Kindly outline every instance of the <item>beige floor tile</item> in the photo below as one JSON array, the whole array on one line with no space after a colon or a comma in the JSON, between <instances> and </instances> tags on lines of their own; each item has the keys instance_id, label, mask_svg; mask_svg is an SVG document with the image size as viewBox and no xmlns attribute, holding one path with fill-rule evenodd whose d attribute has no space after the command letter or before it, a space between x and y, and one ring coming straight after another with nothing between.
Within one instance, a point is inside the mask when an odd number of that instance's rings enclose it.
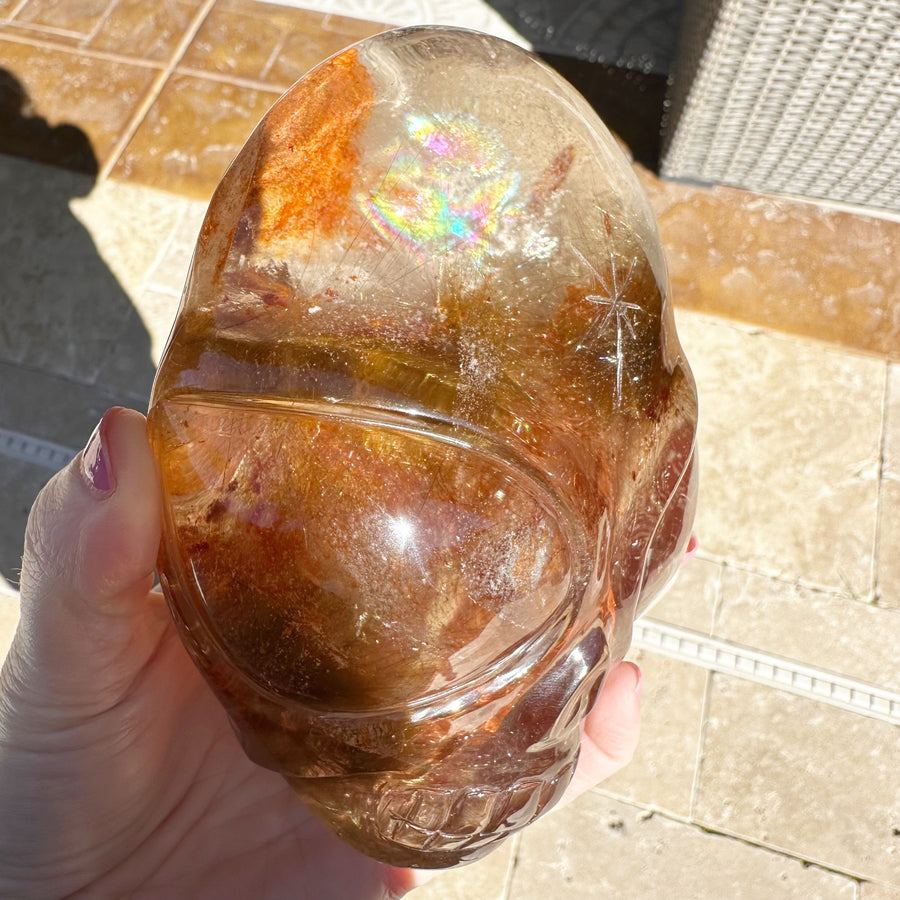
<instances>
[{"instance_id":1,"label":"beige floor tile","mask_svg":"<svg viewBox=\"0 0 900 900\"><path fill-rule=\"evenodd\" d=\"M717 563L695 557L684 565L665 595L646 612L648 617L706 634L712 633L714 615L720 591L720 584L724 567Z\"/></svg>"},{"instance_id":2,"label":"beige floor tile","mask_svg":"<svg viewBox=\"0 0 900 900\"><path fill-rule=\"evenodd\" d=\"M64 30L86 36L90 34L96 24L101 21L112 4L112 0L28 0L15 16L18 22Z\"/></svg>"},{"instance_id":3,"label":"beige floor tile","mask_svg":"<svg viewBox=\"0 0 900 900\"><path fill-rule=\"evenodd\" d=\"M259 121L280 94L273 92L255 90L217 81L177 73L169 79L113 170L112 178L135 182L207 202L224 172Z\"/></svg>"},{"instance_id":4,"label":"beige floor tile","mask_svg":"<svg viewBox=\"0 0 900 900\"><path fill-rule=\"evenodd\" d=\"M747 838L848 873L900 886L900 734L897 726L726 676L714 675L705 730L698 788L693 818L703 825Z\"/></svg>"},{"instance_id":5,"label":"beige floor tile","mask_svg":"<svg viewBox=\"0 0 900 900\"><path fill-rule=\"evenodd\" d=\"M51 44L57 47L76 50L86 41L86 35L75 31L68 31L28 22L13 18L0 23L0 34L16 41L38 41L44 44ZM36 158L31 155L25 158Z\"/></svg>"},{"instance_id":6,"label":"beige floor tile","mask_svg":"<svg viewBox=\"0 0 900 900\"><path fill-rule=\"evenodd\" d=\"M7 654L11 640L19 619L19 603L18 596L5 580L0 575L0 664L4 660Z\"/></svg>"},{"instance_id":7,"label":"beige floor tile","mask_svg":"<svg viewBox=\"0 0 900 900\"><path fill-rule=\"evenodd\" d=\"M149 336L127 331L135 322L132 301L122 284L151 259L144 245L132 236L142 233L140 211L136 209L136 227L126 232L124 211L121 216L114 203L104 208L110 219L95 229L99 237L101 226L111 233L103 252L118 252L120 264L114 272L92 233L73 211L91 209L91 200L84 206L73 198L89 195L94 182L85 176L4 156L0 158L0 194L8 204L0 225L0 256L3 260L3 326L0 330L0 359L66 377L82 384L96 383L109 356L118 355L136 378L150 379Z\"/></svg>"},{"instance_id":8,"label":"beige floor tile","mask_svg":"<svg viewBox=\"0 0 900 900\"><path fill-rule=\"evenodd\" d=\"M147 287L165 293L170 293L180 296L183 290L198 236L206 210L207 204L201 201L184 200L180 216L172 233L162 250L147 278Z\"/></svg>"},{"instance_id":9,"label":"beige floor tile","mask_svg":"<svg viewBox=\"0 0 900 900\"><path fill-rule=\"evenodd\" d=\"M695 530L706 553L752 569L868 598L872 592L879 461L886 362L839 351L824 344L746 329L723 321L682 314L678 326L698 382L700 398L700 498Z\"/></svg>"},{"instance_id":10,"label":"beige floor tile","mask_svg":"<svg viewBox=\"0 0 900 900\"><path fill-rule=\"evenodd\" d=\"M885 430L883 472L886 477L900 480L900 365L890 364L888 368L887 400L885 415Z\"/></svg>"},{"instance_id":11,"label":"beige floor tile","mask_svg":"<svg viewBox=\"0 0 900 900\"><path fill-rule=\"evenodd\" d=\"M895 251L900 237L900 222L784 197L771 197L723 186L706 187L661 180L642 171L641 175L657 215L669 265L673 295L679 306L729 317L779 330L832 341L900 359L900 259Z\"/></svg>"},{"instance_id":12,"label":"beige floor tile","mask_svg":"<svg viewBox=\"0 0 900 900\"><path fill-rule=\"evenodd\" d=\"M722 601L717 617L715 632L717 636L830 671L900 691L900 610L885 609L860 603L849 603L846 599L757 575L732 569L725 572L722 588Z\"/></svg>"},{"instance_id":13,"label":"beige floor tile","mask_svg":"<svg viewBox=\"0 0 900 900\"><path fill-rule=\"evenodd\" d=\"M387 27L376 23L253 0L218 0L180 63L186 69L224 74L265 83L284 90L314 66L358 40L377 33Z\"/></svg>"},{"instance_id":14,"label":"beige floor tile","mask_svg":"<svg viewBox=\"0 0 900 900\"><path fill-rule=\"evenodd\" d=\"M183 205L171 235L162 247L154 264L147 275L144 289L132 299L150 335L152 359L157 366L174 322L194 251L196 241L206 209L205 202L185 200L180 201Z\"/></svg>"},{"instance_id":15,"label":"beige floor tile","mask_svg":"<svg viewBox=\"0 0 900 900\"><path fill-rule=\"evenodd\" d=\"M602 897L623 900L793 900L855 900L855 881L736 840L708 833L657 814L651 816L640 808L589 793L571 806L525 830L508 900L597 900Z\"/></svg>"},{"instance_id":16,"label":"beige floor tile","mask_svg":"<svg viewBox=\"0 0 900 900\"><path fill-rule=\"evenodd\" d=\"M877 569L879 604L884 607L900 611L900 480L884 479L881 488L880 523Z\"/></svg>"},{"instance_id":17,"label":"beige floor tile","mask_svg":"<svg viewBox=\"0 0 900 900\"><path fill-rule=\"evenodd\" d=\"M164 293L148 287L135 300L135 305L150 336L150 355L154 365L158 366L173 325L177 313L180 297L172 293Z\"/></svg>"},{"instance_id":18,"label":"beige floor tile","mask_svg":"<svg viewBox=\"0 0 900 900\"><path fill-rule=\"evenodd\" d=\"M349 44L360 41L385 29L395 27L374 21L335 14L327 14L322 26L324 30L334 35L338 35Z\"/></svg>"},{"instance_id":19,"label":"beige floor tile","mask_svg":"<svg viewBox=\"0 0 900 900\"><path fill-rule=\"evenodd\" d=\"M265 80L272 58L276 56L285 36L295 30L306 32L321 30L324 14L248 0L218 0L210 12L181 61L184 67L234 76L259 81Z\"/></svg>"},{"instance_id":20,"label":"beige floor tile","mask_svg":"<svg viewBox=\"0 0 900 900\"><path fill-rule=\"evenodd\" d=\"M877 575L879 602L883 606L900 610L900 366L892 364L889 368L885 426L882 493L880 507L879 536Z\"/></svg>"},{"instance_id":21,"label":"beige floor tile","mask_svg":"<svg viewBox=\"0 0 900 900\"><path fill-rule=\"evenodd\" d=\"M171 59L201 5L201 0L156 0L152 4L141 0L117 0L87 45L92 49L163 62Z\"/></svg>"},{"instance_id":22,"label":"beige floor tile","mask_svg":"<svg viewBox=\"0 0 900 900\"><path fill-rule=\"evenodd\" d=\"M632 763L601 785L600 790L624 799L667 810L686 817L690 814L692 789L701 734L704 699L708 675L706 669L643 651L634 651L627 656L641 667L643 676L641 701L642 721L640 741Z\"/></svg>"},{"instance_id":23,"label":"beige floor tile","mask_svg":"<svg viewBox=\"0 0 900 900\"><path fill-rule=\"evenodd\" d=\"M284 43L270 70L269 79L288 86L301 77L310 68L354 43L385 30L388 26L375 22L328 14L325 19L320 33L303 33L296 31L285 35Z\"/></svg>"},{"instance_id":24,"label":"beige floor tile","mask_svg":"<svg viewBox=\"0 0 900 900\"><path fill-rule=\"evenodd\" d=\"M471 900L506 900L506 887L519 839L513 838L487 857L475 863L455 869L437 876L434 880L413 892L410 896L410 900Z\"/></svg>"},{"instance_id":25,"label":"beige floor tile","mask_svg":"<svg viewBox=\"0 0 900 900\"><path fill-rule=\"evenodd\" d=\"M900 900L900 888L896 888L888 885L871 882L863 882L860 886L858 900Z\"/></svg>"},{"instance_id":26,"label":"beige floor tile","mask_svg":"<svg viewBox=\"0 0 900 900\"><path fill-rule=\"evenodd\" d=\"M63 49L53 49L0 39L0 58L3 68L11 72L20 84L26 99L22 114L31 120L24 136L11 148L6 143L22 130L16 122L8 134L0 134L0 147L3 151L38 159L48 159L41 147L28 147L28 134L42 142L53 141L64 131L70 144L79 133L95 172L109 157L120 135L144 99L158 75L157 70L145 65L123 63L89 57ZM50 130L41 130L36 127L42 118ZM91 171L89 166L78 164L79 171Z\"/></svg>"},{"instance_id":27,"label":"beige floor tile","mask_svg":"<svg viewBox=\"0 0 900 900\"><path fill-rule=\"evenodd\" d=\"M181 219L185 205L191 202L161 191L150 189L137 185L102 181L86 196L72 201L70 205L74 214L90 233L99 254L128 295L135 298L143 289L150 273Z\"/></svg>"},{"instance_id":28,"label":"beige floor tile","mask_svg":"<svg viewBox=\"0 0 900 900\"><path fill-rule=\"evenodd\" d=\"M4 612L0 614L0 635L8 642L15 624L16 604L11 605L8 598L8 585L18 589L21 572L25 530L29 512L37 495L49 479L52 473L49 469L16 459L2 458L0 462L0 474L3 480L3 514L0 518L0 587L7 596L3 598ZM20 378L9 378L11 367L4 365L1 370L3 388L0 392L0 406L7 408L10 396L33 398L28 382ZM9 421L6 409L0 409L4 427ZM29 412L35 407L35 403L29 403ZM13 430L21 430L14 426L18 424L13 418Z\"/></svg>"}]
</instances>

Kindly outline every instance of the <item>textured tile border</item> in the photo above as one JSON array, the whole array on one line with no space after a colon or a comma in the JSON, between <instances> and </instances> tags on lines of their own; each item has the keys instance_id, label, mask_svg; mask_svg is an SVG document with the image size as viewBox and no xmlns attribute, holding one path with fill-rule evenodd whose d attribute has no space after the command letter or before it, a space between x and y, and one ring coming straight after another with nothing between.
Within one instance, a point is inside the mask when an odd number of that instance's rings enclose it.
<instances>
[{"instance_id":1,"label":"textured tile border","mask_svg":"<svg viewBox=\"0 0 900 900\"><path fill-rule=\"evenodd\" d=\"M900 726L900 693L730 642L650 619L636 621L634 628L633 647L656 652L674 659L690 662L713 671L724 673Z\"/></svg>"},{"instance_id":2,"label":"textured tile border","mask_svg":"<svg viewBox=\"0 0 900 900\"><path fill-rule=\"evenodd\" d=\"M70 462L78 452L70 448L48 441L36 438L11 430L0 428L0 455L9 458L34 464L55 471L62 468Z\"/></svg>"}]
</instances>

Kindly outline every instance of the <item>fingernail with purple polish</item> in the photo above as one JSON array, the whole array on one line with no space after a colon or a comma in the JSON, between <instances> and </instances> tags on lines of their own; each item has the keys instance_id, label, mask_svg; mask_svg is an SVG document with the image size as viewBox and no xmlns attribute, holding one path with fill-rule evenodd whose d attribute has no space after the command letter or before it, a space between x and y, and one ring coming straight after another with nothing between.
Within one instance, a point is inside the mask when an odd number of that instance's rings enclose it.
<instances>
[{"instance_id":1,"label":"fingernail with purple polish","mask_svg":"<svg viewBox=\"0 0 900 900\"><path fill-rule=\"evenodd\" d=\"M108 494L114 489L115 485L110 466L105 432L107 416L104 416L91 435L82 453L81 465L82 473L89 487L101 494Z\"/></svg>"}]
</instances>

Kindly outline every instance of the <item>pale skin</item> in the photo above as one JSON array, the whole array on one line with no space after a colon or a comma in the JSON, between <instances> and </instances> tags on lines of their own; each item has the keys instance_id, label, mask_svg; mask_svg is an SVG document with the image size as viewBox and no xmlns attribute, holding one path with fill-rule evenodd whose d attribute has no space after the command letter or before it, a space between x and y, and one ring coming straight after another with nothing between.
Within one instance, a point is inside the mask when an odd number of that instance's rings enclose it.
<instances>
[{"instance_id":1,"label":"pale skin","mask_svg":"<svg viewBox=\"0 0 900 900\"><path fill-rule=\"evenodd\" d=\"M247 760L222 710L186 654L161 594L151 589L160 532L159 490L142 415L117 408L104 416L99 439L53 479L38 497L28 524L21 580L21 620L0 678L0 896L27 900L73 898L153 900L385 900L402 897L424 880L422 873L388 867L367 859L335 838L310 814L280 776ZM633 664L615 665L594 708L584 724L580 763L564 803L611 775L630 760L638 738L640 673Z\"/></svg>"}]
</instances>

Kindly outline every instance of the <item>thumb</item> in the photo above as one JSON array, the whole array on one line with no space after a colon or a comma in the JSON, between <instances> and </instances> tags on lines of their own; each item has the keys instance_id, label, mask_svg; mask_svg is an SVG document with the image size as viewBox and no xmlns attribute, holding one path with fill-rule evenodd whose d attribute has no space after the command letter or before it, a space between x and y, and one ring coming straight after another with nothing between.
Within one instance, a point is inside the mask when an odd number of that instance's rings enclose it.
<instances>
[{"instance_id":1,"label":"thumb","mask_svg":"<svg viewBox=\"0 0 900 900\"><path fill-rule=\"evenodd\" d=\"M572 780L560 805L569 802L626 766L631 760L637 747L640 731L640 711L641 671L633 662L617 662L610 670L595 705L582 723L582 736L579 760Z\"/></svg>"},{"instance_id":2,"label":"thumb","mask_svg":"<svg viewBox=\"0 0 900 900\"><path fill-rule=\"evenodd\" d=\"M10 664L20 683L45 704L51 699L56 707L75 701L84 715L87 696L106 708L145 662L169 618L161 601L148 600L161 530L159 482L147 437L145 418L135 411L115 407L106 413L83 451L42 489L31 511L26 531L21 581L21 620L10 651Z\"/></svg>"},{"instance_id":3,"label":"thumb","mask_svg":"<svg viewBox=\"0 0 900 900\"><path fill-rule=\"evenodd\" d=\"M555 809L561 809L629 763L636 749L640 731L640 710L641 672L636 664L629 662L617 662L612 665L595 704L581 725L581 742L578 762L571 781ZM426 883L439 874L438 870L407 870L393 869L393 897L402 897L406 891Z\"/></svg>"}]
</instances>

